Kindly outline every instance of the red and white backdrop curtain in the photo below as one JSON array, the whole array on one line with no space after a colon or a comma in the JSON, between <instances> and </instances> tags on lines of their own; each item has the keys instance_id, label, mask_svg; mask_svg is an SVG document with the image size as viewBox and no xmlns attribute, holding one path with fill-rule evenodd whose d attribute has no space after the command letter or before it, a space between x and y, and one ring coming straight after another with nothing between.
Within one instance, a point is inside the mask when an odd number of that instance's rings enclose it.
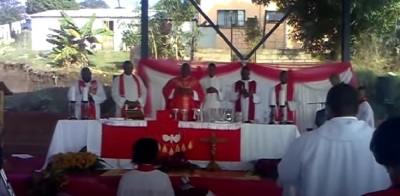
<instances>
[{"instance_id":1,"label":"red and white backdrop curtain","mask_svg":"<svg viewBox=\"0 0 400 196\"><path fill-rule=\"evenodd\" d=\"M257 82L257 92L262 99L262 102L256 106L256 119L262 123L269 119L270 108L269 108L271 93L275 85L279 83L279 75L281 70L289 70L289 85L293 85L294 89L294 100L298 101L299 107L296 113L297 117L297 126L302 133L308 128L314 128L315 112L322 108L320 104L311 104L309 103L325 102L327 92L331 86L329 81L329 77L332 73L336 73L340 74L342 81L356 85L356 79L351 67L351 63L335 63L313 64L296 65L296 67L286 64L268 64L248 63L247 65L251 71L251 78ZM138 63L136 72L142 79L148 89L147 101L145 108L146 117L154 118L157 110L161 110L165 108L165 102L162 93L162 89L169 79L179 75L181 62L170 60L143 59ZM234 108L234 103L229 99L232 97L233 83L240 79L240 70L242 66L242 62L235 62L231 63L217 63L217 76L219 77L226 98L223 104L225 108ZM192 75L199 79L207 76L207 62L192 62Z\"/></svg>"}]
</instances>

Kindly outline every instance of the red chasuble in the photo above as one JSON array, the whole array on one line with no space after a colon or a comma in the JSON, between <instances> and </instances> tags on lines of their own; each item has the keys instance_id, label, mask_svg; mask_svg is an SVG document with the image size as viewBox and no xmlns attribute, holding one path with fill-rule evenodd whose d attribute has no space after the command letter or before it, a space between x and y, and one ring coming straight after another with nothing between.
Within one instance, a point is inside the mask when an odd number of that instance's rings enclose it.
<instances>
[{"instance_id":1,"label":"red chasuble","mask_svg":"<svg viewBox=\"0 0 400 196\"><path fill-rule=\"evenodd\" d=\"M205 96L199 81L194 78L189 76L185 78L181 77L176 77L168 81L166 85L163 88L163 95L165 99L166 103L166 109L171 110L174 108L183 109L190 111L195 108L200 108L200 106ZM178 92L178 88L182 88L191 89L197 93L199 100L200 101L195 101L194 98L194 92L190 95L183 95ZM168 99L171 94L173 90L175 90L172 99Z\"/></svg>"},{"instance_id":2,"label":"red chasuble","mask_svg":"<svg viewBox=\"0 0 400 196\"><path fill-rule=\"evenodd\" d=\"M88 119L92 119L90 120L96 119L96 107L94 102L89 101L89 104ZM92 94L96 94L98 86L97 81L98 80L92 80L91 82L90 80L89 92ZM82 89L86 87L86 82L82 81L84 80L79 80L79 91L81 95L82 93ZM85 115L83 113L85 110L83 103L81 106L81 116Z\"/></svg>"},{"instance_id":3,"label":"red chasuble","mask_svg":"<svg viewBox=\"0 0 400 196\"><path fill-rule=\"evenodd\" d=\"M240 80L235 83L235 92L238 93L239 93L239 95L236 101L235 106L235 111L238 112L242 112L241 99L240 91L246 88L245 83L242 81ZM253 99L253 97L249 97L249 101L248 120L250 121L254 120L255 116L255 105ZM256 87L257 89L256 82L254 81L249 81L249 89L247 89L249 93L255 94L256 92Z\"/></svg>"},{"instance_id":4,"label":"red chasuble","mask_svg":"<svg viewBox=\"0 0 400 196\"><path fill-rule=\"evenodd\" d=\"M275 114L275 120L279 122L282 120L282 112L283 112L279 106L279 93L281 90L281 83L277 85L276 84L275 89L276 103L277 111ZM294 93L293 84L288 83L287 86L287 102L289 101L293 101ZM287 109L287 120L292 122L295 123L295 117L294 112L290 111L290 110L287 104L286 111Z\"/></svg>"},{"instance_id":5,"label":"red chasuble","mask_svg":"<svg viewBox=\"0 0 400 196\"><path fill-rule=\"evenodd\" d=\"M119 78L119 92L121 97L125 98L125 89L124 74L121 74ZM135 81L138 93L138 97L141 97L141 93L142 93L139 79L134 75L132 73L133 80ZM125 107L122 107L121 110L121 117L125 117ZM135 109L141 109L141 105L140 105Z\"/></svg>"}]
</instances>

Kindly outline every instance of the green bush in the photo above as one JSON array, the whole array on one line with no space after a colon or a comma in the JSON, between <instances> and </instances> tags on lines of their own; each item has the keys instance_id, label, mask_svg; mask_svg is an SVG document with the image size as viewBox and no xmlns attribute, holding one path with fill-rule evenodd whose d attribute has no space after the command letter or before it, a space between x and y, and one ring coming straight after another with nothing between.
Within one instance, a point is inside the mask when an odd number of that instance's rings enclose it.
<instances>
[{"instance_id":1,"label":"green bush","mask_svg":"<svg viewBox=\"0 0 400 196\"><path fill-rule=\"evenodd\" d=\"M358 84L366 87L367 91L367 95L368 101L373 109L375 114L375 118L380 119L384 118L384 117L386 113L385 107L384 105L379 103L378 98L379 96L376 91L376 86L377 78L381 75L378 75L374 72L370 70L359 70L355 72L358 80ZM395 90L395 103L393 107L393 111L394 115L400 115L400 91ZM399 77L395 77L395 89L400 89L400 79Z\"/></svg>"}]
</instances>

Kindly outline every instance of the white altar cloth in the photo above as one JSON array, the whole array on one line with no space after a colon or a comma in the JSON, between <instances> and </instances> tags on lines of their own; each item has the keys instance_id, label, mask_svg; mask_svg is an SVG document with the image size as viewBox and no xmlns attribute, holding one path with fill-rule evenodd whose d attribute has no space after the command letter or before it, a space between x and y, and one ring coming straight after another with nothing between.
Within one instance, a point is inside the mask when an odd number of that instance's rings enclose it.
<instances>
[{"instance_id":1,"label":"white altar cloth","mask_svg":"<svg viewBox=\"0 0 400 196\"><path fill-rule=\"evenodd\" d=\"M278 159L282 157L290 143L301 135L295 125L277 125L255 124L246 124L234 123L230 124L210 123L188 122L180 122L178 127L187 128L231 130L241 128L241 162L218 162L223 169L234 170L246 170L252 168L251 162L262 158L269 159ZM111 122L108 120L60 120L57 124L49 147L44 168L47 164L52 156L59 153L76 152L86 146L88 151L100 156L101 152L102 123L113 126L119 126L142 127L147 126L146 121L119 121ZM131 169L130 160L122 159L103 159L113 168ZM208 161L190 161L201 166L206 166Z\"/></svg>"}]
</instances>

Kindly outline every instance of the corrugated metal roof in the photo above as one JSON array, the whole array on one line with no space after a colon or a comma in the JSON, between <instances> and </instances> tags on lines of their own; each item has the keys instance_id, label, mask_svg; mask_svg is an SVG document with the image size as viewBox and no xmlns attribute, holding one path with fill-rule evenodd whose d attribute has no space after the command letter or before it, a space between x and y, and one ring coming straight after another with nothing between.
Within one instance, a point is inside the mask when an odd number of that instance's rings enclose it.
<instances>
[{"instance_id":1,"label":"corrugated metal roof","mask_svg":"<svg viewBox=\"0 0 400 196\"><path fill-rule=\"evenodd\" d=\"M140 12L135 12L131 10L125 9L81 9L79 10L50 10L30 15L31 18L36 18L57 17L61 17L61 11L63 11L68 15L71 17L76 18L82 18L91 17L95 13L97 18L131 18L140 17ZM149 13L153 12L149 10Z\"/></svg>"}]
</instances>

